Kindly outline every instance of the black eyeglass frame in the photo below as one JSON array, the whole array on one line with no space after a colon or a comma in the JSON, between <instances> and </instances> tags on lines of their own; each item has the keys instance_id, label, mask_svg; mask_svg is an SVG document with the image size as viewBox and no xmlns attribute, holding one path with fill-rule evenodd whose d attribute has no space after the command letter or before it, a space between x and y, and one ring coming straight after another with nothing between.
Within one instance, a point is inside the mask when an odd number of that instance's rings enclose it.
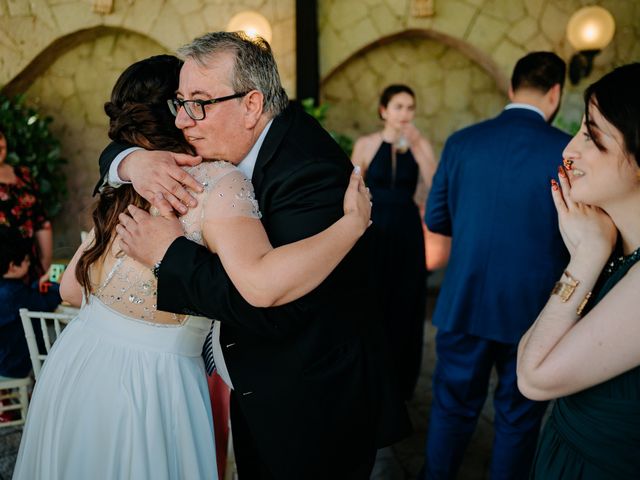
<instances>
[{"instance_id":1,"label":"black eyeglass frame","mask_svg":"<svg viewBox=\"0 0 640 480\"><path fill-rule=\"evenodd\" d=\"M214 104L246 96L250 91L237 93L226 96L205 100L195 99L197 100L185 100L176 98L168 99L167 102L169 109L174 116L177 116L179 109L184 107L187 114L190 118L196 121L200 121L206 119L206 111L204 107L207 105ZM202 118L196 118L191 107L186 105L190 104L198 104L202 111Z\"/></svg>"}]
</instances>

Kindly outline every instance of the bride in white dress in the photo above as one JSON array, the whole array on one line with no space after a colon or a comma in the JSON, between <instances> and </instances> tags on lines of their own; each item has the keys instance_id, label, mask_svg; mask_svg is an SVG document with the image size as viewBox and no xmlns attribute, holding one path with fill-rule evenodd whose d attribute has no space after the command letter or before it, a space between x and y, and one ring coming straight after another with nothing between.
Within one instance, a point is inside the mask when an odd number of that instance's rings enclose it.
<instances>
[{"instance_id":1,"label":"bride in white dress","mask_svg":"<svg viewBox=\"0 0 640 480\"><path fill-rule=\"evenodd\" d=\"M47 479L217 479L212 416L201 351L212 320L158 311L156 307L157 282L151 270L121 253L115 228L119 215L130 203L149 208L130 186L104 188L93 213L94 229L74 256L62 280L61 291L64 299L83 304L79 315L65 329L48 356L34 391L13 478L24 480ZM362 179L354 173L345 196L345 215L330 228L307 239L273 250L259 221L260 215L251 184L235 166L224 162L205 162L187 171L205 186L204 193L194 194L199 204L182 217L186 237L206 246L216 245L216 222L244 216L262 231L254 251L240 252L246 261L228 264L228 273L245 299L276 306L296 299L318 286L348 252L369 225L370 202ZM177 88L180 60L163 54L133 64L120 77L105 108L110 118L110 138L154 149L188 152L180 131L173 127L173 118L165 104Z\"/></svg>"}]
</instances>

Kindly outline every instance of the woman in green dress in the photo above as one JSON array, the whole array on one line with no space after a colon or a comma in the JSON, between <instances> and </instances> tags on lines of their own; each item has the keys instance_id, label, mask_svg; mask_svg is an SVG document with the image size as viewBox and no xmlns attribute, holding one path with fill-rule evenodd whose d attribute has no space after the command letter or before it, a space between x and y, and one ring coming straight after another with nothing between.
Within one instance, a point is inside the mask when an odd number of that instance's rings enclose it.
<instances>
[{"instance_id":1,"label":"woman in green dress","mask_svg":"<svg viewBox=\"0 0 640 480\"><path fill-rule=\"evenodd\" d=\"M557 209L561 233L571 256L569 264L553 290L548 303L520 342L518 356L518 382L523 395L535 400L557 399L540 439L531 477L537 479L613 479L640 478L640 264L640 119L640 62L617 68L586 89L585 96L585 114L580 131L564 150L564 166L559 166L559 181L551 180L551 192Z\"/></svg>"}]
</instances>

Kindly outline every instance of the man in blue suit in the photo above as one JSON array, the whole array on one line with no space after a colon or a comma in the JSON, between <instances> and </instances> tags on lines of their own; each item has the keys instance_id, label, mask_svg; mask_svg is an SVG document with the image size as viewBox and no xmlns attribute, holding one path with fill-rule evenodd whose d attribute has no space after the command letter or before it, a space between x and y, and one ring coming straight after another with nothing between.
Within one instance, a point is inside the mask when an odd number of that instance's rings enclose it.
<instances>
[{"instance_id":1,"label":"man in blue suit","mask_svg":"<svg viewBox=\"0 0 640 480\"><path fill-rule=\"evenodd\" d=\"M431 231L453 237L450 259L432 320L438 328L436 339L437 361L433 379L433 398L426 450L425 477L431 479L454 479L486 398L491 370L496 369L498 380L494 395L495 433L490 471L492 479L527 479L546 404L527 400L518 391L516 379L516 353L519 339L535 320L568 259L568 255L560 236L549 183L562 161L562 152L571 137L549 125L559 107L565 74L565 63L551 52L534 52L520 59L514 68L509 95L512 102L496 117L456 132L446 142L428 199L425 220Z\"/></svg>"}]
</instances>

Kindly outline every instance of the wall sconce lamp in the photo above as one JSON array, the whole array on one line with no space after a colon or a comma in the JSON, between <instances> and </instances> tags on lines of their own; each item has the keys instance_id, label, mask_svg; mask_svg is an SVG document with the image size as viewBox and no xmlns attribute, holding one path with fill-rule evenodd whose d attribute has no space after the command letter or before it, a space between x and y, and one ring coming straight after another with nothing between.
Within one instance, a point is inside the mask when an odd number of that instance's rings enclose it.
<instances>
[{"instance_id":1,"label":"wall sconce lamp","mask_svg":"<svg viewBox=\"0 0 640 480\"><path fill-rule=\"evenodd\" d=\"M604 8L597 6L588 6L580 9L571 16L567 26L567 39L577 52L570 60L569 69L569 78L574 85L579 83L580 79L589 75L592 69L594 57L611 42L615 31L615 22L613 16Z\"/></svg>"},{"instance_id":2,"label":"wall sconce lamp","mask_svg":"<svg viewBox=\"0 0 640 480\"><path fill-rule=\"evenodd\" d=\"M264 16L257 12L253 11L243 11L233 16L228 22L226 30L230 32L238 31L242 31L247 35L252 38L259 36L261 37L269 43L271 43L272 35L272 30L268 20Z\"/></svg>"}]
</instances>

